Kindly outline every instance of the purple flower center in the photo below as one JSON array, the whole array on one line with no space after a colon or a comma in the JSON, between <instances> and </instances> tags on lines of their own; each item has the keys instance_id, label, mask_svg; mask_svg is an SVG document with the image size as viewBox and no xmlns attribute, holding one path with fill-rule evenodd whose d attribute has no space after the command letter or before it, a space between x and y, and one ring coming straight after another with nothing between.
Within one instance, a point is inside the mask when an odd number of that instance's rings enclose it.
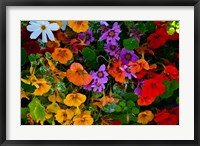
<instances>
[{"instance_id":1,"label":"purple flower center","mask_svg":"<svg viewBox=\"0 0 200 146\"><path fill-rule=\"evenodd\" d=\"M130 53L127 53L126 52L125 57L128 61L131 60L131 56L132 57Z\"/></svg>"},{"instance_id":2,"label":"purple flower center","mask_svg":"<svg viewBox=\"0 0 200 146\"><path fill-rule=\"evenodd\" d=\"M97 76L100 78L104 77L103 76L103 72L101 71L99 72L98 72Z\"/></svg>"},{"instance_id":3,"label":"purple flower center","mask_svg":"<svg viewBox=\"0 0 200 146\"><path fill-rule=\"evenodd\" d=\"M88 34L86 34L86 40L89 40L90 39L90 35Z\"/></svg>"},{"instance_id":4,"label":"purple flower center","mask_svg":"<svg viewBox=\"0 0 200 146\"><path fill-rule=\"evenodd\" d=\"M115 52L118 56L120 53L120 51L118 50Z\"/></svg>"},{"instance_id":5,"label":"purple flower center","mask_svg":"<svg viewBox=\"0 0 200 146\"><path fill-rule=\"evenodd\" d=\"M100 88L101 84L97 82L96 85L98 88L99 86Z\"/></svg>"},{"instance_id":6,"label":"purple flower center","mask_svg":"<svg viewBox=\"0 0 200 146\"><path fill-rule=\"evenodd\" d=\"M107 34L111 37L113 37L115 34L114 30L112 30Z\"/></svg>"},{"instance_id":7,"label":"purple flower center","mask_svg":"<svg viewBox=\"0 0 200 146\"><path fill-rule=\"evenodd\" d=\"M113 52L116 48L116 46L115 45L111 45L110 48Z\"/></svg>"}]
</instances>

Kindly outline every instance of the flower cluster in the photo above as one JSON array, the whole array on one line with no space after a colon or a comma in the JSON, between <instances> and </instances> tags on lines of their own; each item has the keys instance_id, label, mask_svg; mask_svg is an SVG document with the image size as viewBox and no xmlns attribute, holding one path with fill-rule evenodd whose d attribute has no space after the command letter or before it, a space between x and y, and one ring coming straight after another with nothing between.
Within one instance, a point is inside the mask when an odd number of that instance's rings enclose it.
<instances>
[{"instance_id":1,"label":"flower cluster","mask_svg":"<svg viewBox=\"0 0 200 146\"><path fill-rule=\"evenodd\" d=\"M21 21L21 124L26 125L127 125L175 125L179 124L179 21Z\"/></svg>"}]
</instances>

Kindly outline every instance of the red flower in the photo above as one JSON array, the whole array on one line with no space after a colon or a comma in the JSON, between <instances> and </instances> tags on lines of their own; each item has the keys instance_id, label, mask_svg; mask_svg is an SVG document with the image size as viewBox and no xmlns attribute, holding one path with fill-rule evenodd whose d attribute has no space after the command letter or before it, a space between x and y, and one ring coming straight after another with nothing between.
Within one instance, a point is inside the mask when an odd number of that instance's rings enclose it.
<instances>
[{"instance_id":1,"label":"red flower","mask_svg":"<svg viewBox=\"0 0 200 146\"><path fill-rule=\"evenodd\" d=\"M44 54L46 53L44 52L50 52L52 54L54 52L55 48L47 48L40 50L39 53Z\"/></svg>"},{"instance_id":2,"label":"red flower","mask_svg":"<svg viewBox=\"0 0 200 146\"><path fill-rule=\"evenodd\" d=\"M144 84L142 88L142 96L147 97L155 98L160 95L164 93L165 91L165 86L163 85L161 80L159 79L161 78L152 78L154 79L149 79L144 81Z\"/></svg>"},{"instance_id":3,"label":"red flower","mask_svg":"<svg viewBox=\"0 0 200 146\"><path fill-rule=\"evenodd\" d=\"M26 26L24 26L21 30L21 37L27 41L31 41L30 37L31 33L28 31L27 30Z\"/></svg>"},{"instance_id":4,"label":"red flower","mask_svg":"<svg viewBox=\"0 0 200 146\"><path fill-rule=\"evenodd\" d=\"M166 30L167 26L167 21L154 21L154 25L155 23L157 27L157 29L160 28L165 28Z\"/></svg>"},{"instance_id":5,"label":"red flower","mask_svg":"<svg viewBox=\"0 0 200 146\"><path fill-rule=\"evenodd\" d=\"M178 40L179 39L179 35L176 31L173 35L169 35L169 40Z\"/></svg>"},{"instance_id":6,"label":"red flower","mask_svg":"<svg viewBox=\"0 0 200 146\"><path fill-rule=\"evenodd\" d=\"M137 101L138 105L141 106L148 106L148 105L152 104L155 99L155 97L142 96L141 95Z\"/></svg>"},{"instance_id":7,"label":"red flower","mask_svg":"<svg viewBox=\"0 0 200 146\"><path fill-rule=\"evenodd\" d=\"M26 42L23 44L23 48L24 48L28 55L33 54L39 53L40 49L40 48L39 44L35 41L29 41L31 42Z\"/></svg>"},{"instance_id":8,"label":"red flower","mask_svg":"<svg viewBox=\"0 0 200 146\"><path fill-rule=\"evenodd\" d=\"M176 67L172 66L173 65L170 65L166 66L166 67L163 73L165 75L165 79L168 80L177 80L178 82L179 78L179 72Z\"/></svg>"},{"instance_id":9,"label":"red flower","mask_svg":"<svg viewBox=\"0 0 200 146\"><path fill-rule=\"evenodd\" d=\"M162 28L158 29L157 28L156 32L152 33L147 39L149 42L149 47L153 49L156 49L164 45L168 39L168 33L167 35L166 29Z\"/></svg>"},{"instance_id":10,"label":"red flower","mask_svg":"<svg viewBox=\"0 0 200 146\"><path fill-rule=\"evenodd\" d=\"M173 108L167 111L168 110L164 109L161 111L160 111L156 114L155 115L155 119L154 119L156 123L160 124L161 125L174 125L178 124L179 114L179 109L180 108L176 107L174 108Z\"/></svg>"},{"instance_id":11,"label":"red flower","mask_svg":"<svg viewBox=\"0 0 200 146\"><path fill-rule=\"evenodd\" d=\"M111 121L110 125L122 125L121 121L117 119L116 119L112 121Z\"/></svg>"}]
</instances>

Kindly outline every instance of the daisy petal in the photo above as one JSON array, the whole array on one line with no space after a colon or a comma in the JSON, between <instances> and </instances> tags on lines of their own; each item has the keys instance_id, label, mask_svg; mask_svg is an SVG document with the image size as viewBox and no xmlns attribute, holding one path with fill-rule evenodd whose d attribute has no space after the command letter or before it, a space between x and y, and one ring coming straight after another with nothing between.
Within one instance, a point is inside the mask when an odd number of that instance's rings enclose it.
<instances>
[{"instance_id":1,"label":"daisy petal","mask_svg":"<svg viewBox=\"0 0 200 146\"><path fill-rule=\"evenodd\" d=\"M47 28L46 33L48 37L51 41L54 41L54 36L52 32L51 32L49 28L48 30Z\"/></svg>"},{"instance_id":2,"label":"daisy petal","mask_svg":"<svg viewBox=\"0 0 200 146\"><path fill-rule=\"evenodd\" d=\"M42 35L42 42L46 43L47 41L46 31L45 33L43 30Z\"/></svg>"},{"instance_id":3,"label":"daisy petal","mask_svg":"<svg viewBox=\"0 0 200 146\"><path fill-rule=\"evenodd\" d=\"M56 23L52 23L49 25L49 29L53 31L55 31L59 29L59 25Z\"/></svg>"},{"instance_id":4,"label":"daisy petal","mask_svg":"<svg viewBox=\"0 0 200 146\"><path fill-rule=\"evenodd\" d=\"M31 24L33 25L28 25L27 28L28 31L35 31L41 28L40 27L39 25Z\"/></svg>"},{"instance_id":5,"label":"daisy petal","mask_svg":"<svg viewBox=\"0 0 200 146\"><path fill-rule=\"evenodd\" d=\"M32 33L30 37L31 39L35 39L41 34L41 30L39 29L37 30Z\"/></svg>"}]
</instances>

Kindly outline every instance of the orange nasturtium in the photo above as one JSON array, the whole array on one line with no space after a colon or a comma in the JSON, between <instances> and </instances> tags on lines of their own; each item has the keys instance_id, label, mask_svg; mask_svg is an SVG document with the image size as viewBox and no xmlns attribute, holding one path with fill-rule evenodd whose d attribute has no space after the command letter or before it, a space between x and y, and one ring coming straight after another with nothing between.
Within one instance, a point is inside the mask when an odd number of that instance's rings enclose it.
<instances>
[{"instance_id":1,"label":"orange nasturtium","mask_svg":"<svg viewBox=\"0 0 200 146\"><path fill-rule=\"evenodd\" d=\"M153 120L154 116L154 114L149 110L147 110L138 114L138 121L137 122L142 124L146 124Z\"/></svg>"},{"instance_id":2,"label":"orange nasturtium","mask_svg":"<svg viewBox=\"0 0 200 146\"><path fill-rule=\"evenodd\" d=\"M64 103L68 106L73 106L77 107L81 105L81 104L85 102L86 98L86 96L80 93L70 93L72 94L68 94L64 100Z\"/></svg>"},{"instance_id":3,"label":"orange nasturtium","mask_svg":"<svg viewBox=\"0 0 200 146\"><path fill-rule=\"evenodd\" d=\"M87 31L89 27L88 25L88 21L68 21L68 25L73 31L78 33Z\"/></svg>"},{"instance_id":4,"label":"orange nasturtium","mask_svg":"<svg viewBox=\"0 0 200 146\"><path fill-rule=\"evenodd\" d=\"M92 76L85 71L83 67L80 63L74 63L69 67L71 68L67 70L66 75L69 81L78 86L87 85L92 81Z\"/></svg>"},{"instance_id":5,"label":"orange nasturtium","mask_svg":"<svg viewBox=\"0 0 200 146\"><path fill-rule=\"evenodd\" d=\"M65 64L70 60L72 59L73 55L72 53L69 49L65 48L55 48L54 52L52 54L52 58L57 61L61 63L61 64Z\"/></svg>"},{"instance_id":6,"label":"orange nasturtium","mask_svg":"<svg viewBox=\"0 0 200 146\"><path fill-rule=\"evenodd\" d=\"M79 115L78 115L73 118L74 124L75 125L92 125L94 121L92 117L91 116L90 111L85 111L83 112Z\"/></svg>"},{"instance_id":7,"label":"orange nasturtium","mask_svg":"<svg viewBox=\"0 0 200 146\"><path fill-rule=\"evenodd\" d=\"M62 124L67 125L71 124L72 121L71 121L74 115L74 114L73 110L69 109L59 109L56 114L55 116L57 121Z\"/></svg>"}]
</instances>

